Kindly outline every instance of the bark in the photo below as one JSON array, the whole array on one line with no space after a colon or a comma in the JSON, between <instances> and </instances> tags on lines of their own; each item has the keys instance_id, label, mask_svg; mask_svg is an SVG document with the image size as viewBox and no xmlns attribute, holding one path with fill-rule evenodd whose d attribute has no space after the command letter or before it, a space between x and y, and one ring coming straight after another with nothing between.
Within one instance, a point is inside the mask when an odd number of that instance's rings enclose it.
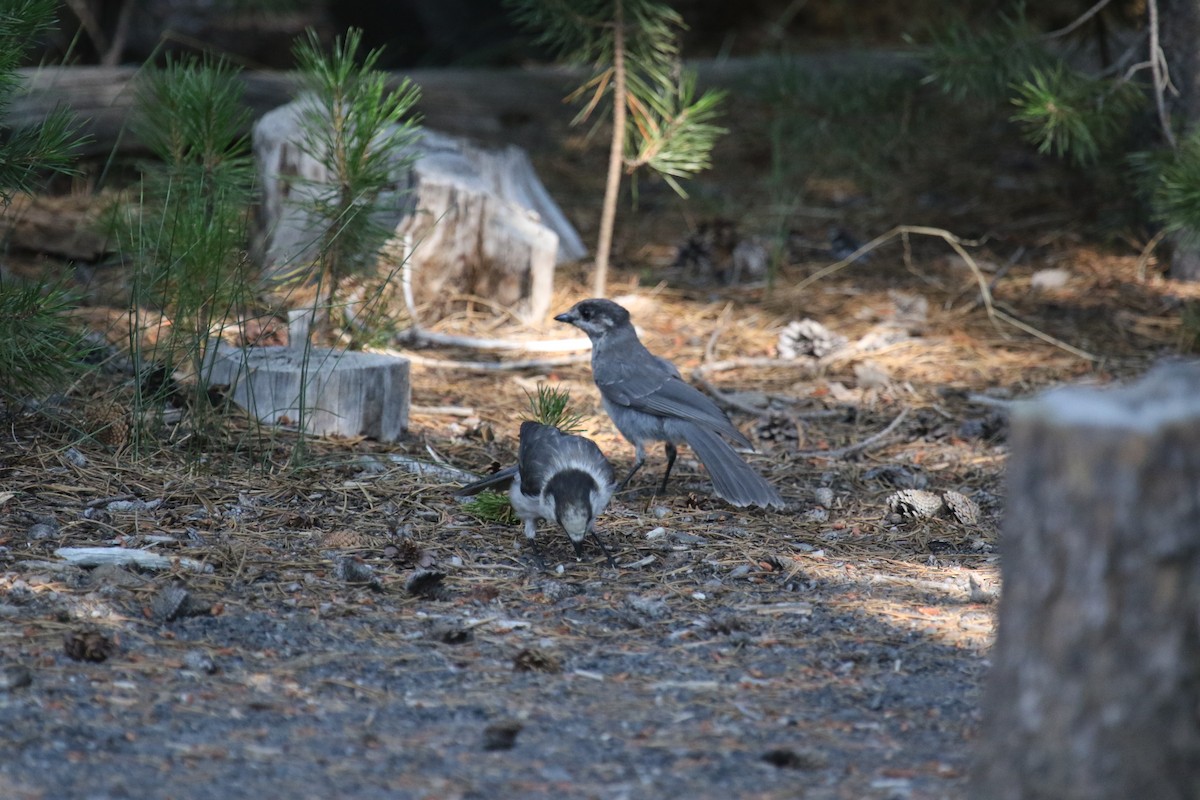
<instances>
[{"instance_id":1,"label":"bark","mask_svg":"<svg viewBox=\"0 0 1200 800\"><path fill-rule=\"evenodd\" d=\"M993 670L985 696L981 755L971 796L985 800L1126 800L1134 797L1167 800L1200 798L1200 522L1200 366L1176 365L1157 369L1134 386L1118 390L1062 389L1014 414L1003 566L1004 585Z\"/></svg>"},{"instance_id":2,"label":"bark","mask_svg":"<svg viewBox=\"0 0 1200 800\"><path fill-rule=\"evenodd\" d=\"M1168 90L1164 94L1167 112L1176 129L1175 133L1185 135L1195 129L1200 122L1200 49L1195 45L1200 39L1200 0L1157 0L1161 47L1168 66L1170 83L1177 93ZM1200 280L1200 244L1175 237L1169 274L1172 278L1191 281Z\"/></svg>"}]
</instances>

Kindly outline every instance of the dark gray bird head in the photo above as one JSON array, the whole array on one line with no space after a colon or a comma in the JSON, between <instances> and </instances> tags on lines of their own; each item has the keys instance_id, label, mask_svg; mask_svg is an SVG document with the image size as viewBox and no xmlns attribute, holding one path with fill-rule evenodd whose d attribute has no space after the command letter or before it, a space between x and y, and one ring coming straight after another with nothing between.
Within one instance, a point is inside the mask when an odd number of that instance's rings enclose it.
<instances>
[{"instance_id":1,"label":"dark gray bird head","mask_svg":"<svg viewBox=\"0 0 1200 800\"><path fill-rule=\"evenodd\" d=\"M593 342L612 330L630 325L630 316L628 311L616 303L606 299L593 298L580 301L567 311L556 316L554 320L574 325L586 333Z\"/></svg>"},{"instance_id":2,"label":"dark gray bird head","mask_svg":"<svg viewBox=\"0 0 1200 800\"><path fill-rule=\"evenodd\" d=\"M602 490L593 475L583 469L565 469L554 474L547 483L542 495L552 503L554 519L567 534L579 553L583 539L593 530L598 505L602 505Z\"/></svg>"}]
</instances>

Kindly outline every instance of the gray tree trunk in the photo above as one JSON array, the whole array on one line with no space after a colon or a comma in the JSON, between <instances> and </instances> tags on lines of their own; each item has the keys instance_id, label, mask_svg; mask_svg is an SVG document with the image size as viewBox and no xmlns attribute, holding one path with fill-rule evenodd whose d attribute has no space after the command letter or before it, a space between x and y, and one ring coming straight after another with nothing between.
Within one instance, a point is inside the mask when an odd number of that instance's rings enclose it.
<instances>
[{"instance_id":1,"label":"gray tree trunk","mask_svg":"<svg viewBox=\"0 0 1200 800\"><path fill-rule=\"evenodd\" d=\"M1200 48L1196 47L1200 39L1200 0L1158 0L1161 44L1169 70L1170 81L1179 94L1168 91L1164 97L1172 121L1176 123L1176 133L1190 134L1200 123ZM1191 281L1200 280L1200 244L1175 236L1169 275L1173 278Z\"/></svg>"},{"instance_id":2,"label":"gray tree trunk","mask_svg":"<svg viewBox=\"0 0 1200 800\"><path fill-rule=\"evenodd\" d=\"M1200 366L1176 365L1157 369L1133 386L1116 390L1069 388L1050 393L1014 414L999 629L984 707L981 747L971 797L986 800L1193 800L1200 797Z\"/></svg>"}]
</instances>

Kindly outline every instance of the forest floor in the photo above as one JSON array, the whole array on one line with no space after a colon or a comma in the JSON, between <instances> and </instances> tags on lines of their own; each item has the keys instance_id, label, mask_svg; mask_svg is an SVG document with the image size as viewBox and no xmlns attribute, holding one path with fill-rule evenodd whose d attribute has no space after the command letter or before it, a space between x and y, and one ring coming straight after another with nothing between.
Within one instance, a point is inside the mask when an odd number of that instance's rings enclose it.
<instances>
[{"instance_id":1,"label":"forest floor","mask_svg":"<svg viewBox=\"0 0 1200 800\"><path fill-rule=\"evenodd\" d=\"M704 471L684 453L666 495L654 496L661 451L600 521L617 569L592 552L578 562L562 534L543 528L544 571L531 560L519 527L477 521L451 495L457 481L412 473L392 457L422 459L481 474L514 458L517 420L539 384L562 384L620 475L633 457L601 410L586 362L501 373L414 363L411 426L403 442L316 441L296 467L294 435L281 431L250 448L249 425L231 417L226 436L201 444L184 419L151 448L109 448L35 412L9 414L0 449L0 790L2 798L297 798L965 798L999 590L1008 402L1061 382L1122 380L1195 343L1194 288L1165 280L1136 232L1101 235L1107 208L1055 162L1032 155L1005 127L943 118L938 133L897 152L886 174L857 171L815 143L809 152L781 150L765 95L736 86L727 136L687 202L644 180L636 209L622 207L610 295L629 307L648 347L729 397L732 418L758 445L750 459L790 503L782 512L734 509L712 497ZM566 127L569 111L555 107L542 119L513 121L506 138L529 147L542 178L589 242L594 237L605 147ZM540 339L575 335L552 321L524 326L480 298L462 297L430 328L449 333ZM792 245L772 284L753 274L732 285L721 279L722 251L736 241L778 242L783 230ZM54 553L65 546L143 547L177 561L159 571L66 566ZM897 233L855 263L821 274L838 256L831 228L864 243L901 225L930 227L972 240L961 253L935 231ZM804 318L822 323L823 358L779 358L780 333ZM121 282L99 268L74 271L100 320ZM560 269L553 314L586 295L585 267ZM716 265L678 253L705 253L701 225L726 237L708 251ZM477 353L420 351L424 359L478 358ZM953 507L923 516L918 506L947 497ZM68 399L81 406L98 401L91 386ZM979 300L982 280L999 315ZM777 157L813 161L784 169Z\"/></svg>"}]
</instances>

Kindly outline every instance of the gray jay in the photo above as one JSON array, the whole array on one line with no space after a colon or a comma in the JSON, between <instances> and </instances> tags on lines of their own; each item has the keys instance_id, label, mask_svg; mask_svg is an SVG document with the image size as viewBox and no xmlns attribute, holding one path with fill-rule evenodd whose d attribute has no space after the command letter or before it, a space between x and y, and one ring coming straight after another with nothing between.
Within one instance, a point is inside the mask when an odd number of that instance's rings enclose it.
<instances>
[{"instance_id":1,"label":"gray jay","mask_svg":"<svg viewBox=\"0 0 1200 800\"><path fill-rule=\"evenodd\" d=\"M517 463L456 491L456 496L470 496L488 488L508 486L510 502L518 517L524 521L525 534L541 562L536 543L536 524L539 519L553 520L567 533L578 557L582 558L582 542L589 533L604 553L611 567L617 566L594 528L596 518L607 506L615 489L615 477L611 466L594 442L584 437L565 433L557 428L532 421L524 421L520 427Z\"/></svg>"},{"instance_id":2,"label":"gray jay","mask_svg":"<svg viewBox=\"0 0 1200 800\"><path fill-rule=\"evenodd\" d=\"M574 325L586 333L592 342L592 375L601 394L603 406L620 433L636 447L636 462L618 488L623 488L644 463L646 442L664 441L667 464L660 491L664 491L677 453L676 443L688 443L709 472L717 495L734 506L784 507L784 502L778 492L747 464L722 437L726 437L746 448L753 447L713 400L683 380L673 364L650 353L639 340L625 308L607 299L586 299L554 318L558 321Z\"/></svg>"}]
</instances>

